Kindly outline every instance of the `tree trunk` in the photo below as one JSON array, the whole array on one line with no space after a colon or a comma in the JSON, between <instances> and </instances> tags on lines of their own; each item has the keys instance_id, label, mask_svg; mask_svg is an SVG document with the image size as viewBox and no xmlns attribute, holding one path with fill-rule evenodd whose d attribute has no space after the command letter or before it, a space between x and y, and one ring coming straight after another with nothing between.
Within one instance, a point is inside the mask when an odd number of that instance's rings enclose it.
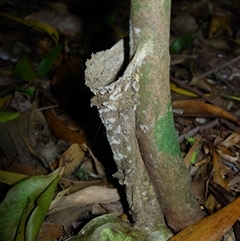
<instances>
[{"instance_id":1,"label":"tree trunk","mask_svg":"<svg viewBox=\"0 0 240 241\"><path fill-rule=\"evenodd\" d=\"M139 51L143 53L141 57L146 61L139 69L139 79L140 87L139 89L140 103L137 108L136 114L137 118L136 127L137 138L143 159L148 171L150 178L153 183L165 217L169 226L177 231L183 228L201 218L202 214L190 185L190 177L183 163L175 131L171 107L169 79L169 38L170 0L132 0L131 29L131 46L132 52Z\"/></svg>"},{"instance_id":2,"label":"tree trunk","mask_svg":"<svg viewBox=\"0 0 240 241\"><path fill-rule=\"evenodd\" d=\"M169 80L169 44L170 0L132 0L131 4L129 57L129 62L121 77L117 76L122 72L126 58L124 54L124 44L122 40L110 50L100 52L92 56L91 60L87 62L86 83L95 94L91 104L98 106L99 113L106 128L108 140L111 146L118 171L114 176L119 179L120 184L125 185L126 194L130 212L137 226L148 225L165 225L164 217L169 225L175 232L196 221L203 216L192 191L189 175L182 161L181 155L175 132L171 106Z\"/></svg>"}]
</instances>

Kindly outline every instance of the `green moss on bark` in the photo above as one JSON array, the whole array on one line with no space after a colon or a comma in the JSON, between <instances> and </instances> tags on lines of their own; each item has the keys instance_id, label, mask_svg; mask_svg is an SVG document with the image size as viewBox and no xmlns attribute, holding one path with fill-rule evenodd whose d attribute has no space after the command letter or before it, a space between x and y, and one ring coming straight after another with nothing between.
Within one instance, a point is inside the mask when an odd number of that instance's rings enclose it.
<instances>
[{"instance_id":1,"label":"green moss on bark","mask_svg":"<svg viewBox=\"0 0 240 241\"><path fill-rule=\"evenodd\" d=\"M154 137L156 142L157 148L160 152L163 152L169 154L174 157L180 157L181 155L180 149L179 146L177 139L176 132L174 127L174 123L172 113L170 110L170 106L167 111L166 115L158 119L154 128Z\"/></svg>"},{"instance_id":2,"label":"green moss on bark","mask_svg":"<svg viewBox=\"0 0 240 241\"><path fill-rule=\"evenodd\" d=\"M132 4L132 8L130 9L135 12L136 12L140 11L142 7L140 3L136 1L135 0Z\"/></svg>"}]
</instances>

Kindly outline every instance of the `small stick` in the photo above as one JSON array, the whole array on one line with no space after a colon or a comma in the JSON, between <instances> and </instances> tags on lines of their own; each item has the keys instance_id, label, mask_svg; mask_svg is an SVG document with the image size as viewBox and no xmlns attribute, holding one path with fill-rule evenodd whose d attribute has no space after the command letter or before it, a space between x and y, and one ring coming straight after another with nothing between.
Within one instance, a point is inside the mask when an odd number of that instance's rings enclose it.
<instances>
[{"instance_id":1,"label":"small stick","mask_svg":"<svg viewBox=\"0 0 240 241\"><path fill-rule=\"evenodd\" d=\"M179 136L178 137L178 142L181 143L186 137L193 136L200 131L200 132L204 130L204 129L208 129L212 128L218 124L219 122L218 118L213 120L208 122L200 126L198 126L184 133Z\"/></svg>"},{"instance_id":2,"label":"small stick","mask_svg":"<svg viewBox=\"0 0 240 241\"><path fill-rule=\"evenodd\" d=\"M240 61L240 55L236 57L230 61L227 62L213 69L202 74L195 77L193 78L196 80L198 80L211 74L218 71L223 68L228 66L238 61L239 59Z\"/></svg>"},{"instance_id":3,"label":"small stick","mask_svg":"<svg viewBox=\"0 0 240 241\"><path fill-rule=\"evenodd\" d=\"M221 107L217 104L212 100L205 95L201 91L186 84L180 81L172 76L170 76L171 81L178 85L179 86L192 92L196 94L205 100L209 103L219 107Z\"/></svg>"}]
</instances>

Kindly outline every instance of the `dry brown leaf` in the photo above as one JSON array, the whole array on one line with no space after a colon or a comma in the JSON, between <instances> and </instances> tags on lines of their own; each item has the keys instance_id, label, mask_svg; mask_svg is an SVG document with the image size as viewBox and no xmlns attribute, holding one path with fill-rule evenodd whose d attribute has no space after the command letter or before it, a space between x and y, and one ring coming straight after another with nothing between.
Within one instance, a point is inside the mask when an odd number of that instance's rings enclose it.
<instances>
[{"instance_id":1,"label":"dry brown leaf","mask_svg":"<svg viewBox=\"0 0 240 241\"><path fill-rule=\"evenodd\" d=\"M213 181L218 184L224 188L229 191L230 190L226 181L222 176L219 166L218 156L216 152L214 147L212 146L211 145L212 152L212 156L213 174ZM205 205L206 207L209 211L213 211L215 208L218 202L212 194L210 194L207 200Z\"/></svg>"},{"instance_id":2,"label":"dry brown leaf","mask_svg":"<svg viewBox=\"0 0 240 241\"><path fill-rule=\"evenodd\" d=\"M170 65L175 65L183 63L186 59L191 58L196 58L196 55L192 54L194 55L175 54L171 54L171 60Z\"/></svg>"},{"instance_id":3,"label":"dry brown leaf","mask_svg":"<svg viewBox=\"0 0 240 241\"><path fill-rule=\"evenodd\" d=\"M44 222L42 226L38 236L37 241L46 241L51 240L62 239L64 235L64 227L62 225L54 223Z\"/></svg>"},{"instance_id":4,"label":"dry brown leaf","mask_svg":"<svg viewBox=\"0 0 240 241\"><path fill-rule=\"evenodd\" d=\"M65 176L69 175L78 167L79 167L81 161L85 155L84 151L82 149L79 145L79 144L74 143L63 153L59 159L60 164L61 162L60 166L64 165L65 166L65 170L64 174Z\"/></svg>"},{"instance_id":5,"label":"dry brown leaf","mask_svg":"<svg viewBox=\"0 0 240 241\"><path fill-rule=\"evenodd\" d=\"M238 124L240 124L240 122L232 115L226 111L219 107L209 104L207 104L202 102L189 100L181 100L177 101L174 101L172 104L174 114L182 116L186 116L203 117L207 117L224 118L229 120Z\"/></svg>"},{"instance_id":6,"label":"dry brown leaf","mask_svg":"<svg viewBox=\"0 0 240 241\"><path fill-rule=\"evenodd\" d=\"M78 121L77 122L76 118L70 116L70 114L66 113L62 113L64 114L60 114L57 116L59 120L65 124L68 128L72 130L77 131L81 130L82 128Z\"/></svg>"},{"instance_id":7,"label":"dry brown leaf","mask_svg":"<svg viewBox=\"0 0 240 241\"><path fill-rule=\"evenodd\" d=\"M239 142L240 140L240 134L236 132L233 133L223 141L222 142L218 144L218 146L222 146L228 148L233 146Z\"/></svg>"},{"instance_id":8,"label":"dry brown leaf","mask_svg":"<svg viewBox=\"0 0 240 241\"><path fill-rule=\"evenodd\" d=\"M196 87L202 90L207 92L208 93L212 93L212 90L214 86L210 83L209 82L206 78L203 78L199 79L198 76L200 74L196 73L196 77L198 78L193 77L191 81L188 84L188 85Z\"/></svg>"},{"instance_id":9,"label":"dry brown leaf","mask_svg":"<svg viewBox=\"0 0 240 241\"><path fill-rule=\"evenodd\" d=\"M112 189L104 187L98 186L90 186L79 191L63 197L60 201L56 203L52 210L49 211L49 214L55 213L72 206L83 206L96 203L106 203L115 202L121 199L120 198L120 197L117 189Z\"/></svg>"},{"instance_id":10,"label":"dry brown leaf","mask_svg":"<svg viewBox=\"0 0 240 241\"><path fill-rule=\"evenodd\" d=\"M195 180L191 182L191 185L196 198L198 201L198 203L203 204L205 203L206 195L206 181L203 179L199 179L201 180Z\"/></svg>"},{"instance_id":11,"label":"dry brown leaf","mask_svg":"<svg viewBox=\"0 0 240 241\"><path fill-rule=\"evenodd\" d=\"M47 11L43 10L41 11L34 12L27 16L25 19L44 23L49 25L53 27L59 31L62 34L70 37L75 35L76 33L80 33L82 30L82 23L79 17L69 14L65 14Z\"/></svg>"},{"instance_id":12,"label":"dry brown leaf","mask_svg":"<svg viewBox=\"0 0 240 241\"><path fill-rule=\"evenodd\" d=\"M60 121L58 119L52 112L51 110L44 110L43 112L46 119L49 125L49 128L52 133L57 137L62 140L73 143L83 144L84 143L88 143L86 136L82 133L80 133L73 131L68 128Z\"/></svg>"},{"instance_id":13,"label":"dry brown leaf","mask_svg":"<svg viewBox=\"0 0 240 241\"><path fill-rule=\"evenodd\" d=\"M236 192L240 192L240 176L239 175L235 175L237 176L234 176L232 180L230 180L229 185L230 189L232 189L236 191Z\"/></svg>"},{"instance_id":14,"label":"dry brown leaf","mask_svg":"<svg viewBox=\"0 0 240 241\"><path fill-rule=\"evenodd\" d=\"M123 215L124 211L123 209L123 205L121 201L119 200L120 201L108 203L99 205L100 204L95 204L93 205L92 214L94 215L98 215L97 211L98 211L96 207L99 206L101 206L103 209L104 207L105 213L113 213L117 216L119 216Z\"/></svg>"},{"instance_id":15,"label":"dry brown leaf","mask_svg":"<svg viewBox=\"0 0 240 241\"><path fill-rule=\"evenodd\" d=\"M240 156L239 158L239 154L238 154L235 156L233 156L233 154L230 150L226 149L224 150L223 146L222 148L217 150L217 153L225 160L230 162L234 162L233 163L239 160Z\"/></svg>"},{"instance_id":16,"label":"dry brown leaf","mask_svg":"<svg viewBox=\"0 0 240 241\"><path fill-rule=\"evenodd\" d=\"M92 180L84 181L74 181L63 177L62 179L61 177L61 186L62 184L63 188L66 188L72 186L70 191L68 192L71 193L72 193L80 190L90 186L103 186L103 184L102 180L98 179L94 180L90 181Z\"/></svg>"},{"instance_id":17,"label":"dry brown leaf","mask_svg":"<svg viewBox=\"0 0 240 241\"><path fill-rule=\"evenodd\" d=\"M64 228L65 234L69 232L69 233L73 231L73 229L72 231L73 226L77 228L75 224L76 220L82 219L85 223L87 218L88 220L92 209L92 205L87 205L85 206L76 206L68 207L65 209L59 212L56 212L47 216L45 221L52 223L54 223L61 224Z\"/></svg>"},{"instance_id":18,"label":"dry brown leaf","mask_svg":"<svg viewBox=\"0 0 240 241\"><path fill-rule=\"evenodd\" d=\"M54 199L53 199L49 208L49 210L53 208L56 204L56 203L60 201L64 195L69 194L70 190L72 186L69 186L69 187L59 192Z\"/></svg>"},{"instance_id":19,"label":"dry brown leaf","mask_svg":"<svg viewBox=\"0 0 240 241\"><path fill-rule=\"evenodd\" d=\"M28 165L21 164L17 158L12 161L5 159L1 157L0 158L0 165L10 172L14 172L29 175L27 176L40 175L47 175L48 173L48 171L47 170L40 167L39 167Z\"/></svg>"},{"instance_id":20,"label":"dry brown leaf","mask_svg":"<svg viewBox=\"0 0 240 241\"><path fill-rule=\"evenodd\" d=\"M214 147L212 147L212 157L213 173L213 181L218 184L224 188L229 191L229 189L228 185L226 181L222 176L219 166L219 164L218 157L219 157L216 152Z\"/></svg>"},{"instance_id":21,"label":"dry brown leaf","mask_svg":"<svg viewBox=\"0 0 240 241\"><path fill-rule=\"evenodd\" d=\"M230 25L230 19L229 12L222 10L221 11L215 12L212 17L210 24L209 33L209 39L211 39L217 37L223 33L223 32L227 32L231 37L232 33Z\"/></svg>"},{"instance_id":22,"label":"dry brown leaf","mask_svg":"<svg viewBox=\"0 0 240 241\"><path fill-rule=\"evenodd\" d=\"M217 153L224 159L231 162L235 162L239 160L239 153L237 152L231 151L229 148L234 146L238 144L240 140L240 136L239 133L235 132L234 132L227 138L221 142L217 145Z\"/></svg>"},{"instance_id":23,"label":"dry brown leaf","mask_svg":"<svg viewBox=\"0 0 240 241\"><path fill-rule=\"evenodd\" d=\"M214 214L204 218L184 229L180 232L171 238L170 237L169 241L218 241L233 225L239 218L240 216L240 197L234 201L220 210Z\"/></svg>"},{"instance_id":24,"label":"dry brown leaf","mask_svg":"<svg viewBox=\"0 0 240 241\"><path fill-rule=\"evenodd\" d=\"M66 126L53 114L52 110L48 109L47 109L43 111L43 113L49 126L48 126L50 130L56 137L60 139L68 142L81 144L86 143L88 143L87 139L85 135L86 134L76 132L71 130ZM41 99L41 101L45 107L47 105L46 100L44 96L42 96Z\"/></svg>"},{"instance_id":25,"label":"dry brown leaf","mask_svg":"<svg viewBox=\"0 0 240 241\"><path fill-rule=\"evenodd\" d=\"M106 176L104 165L100 162L99 162L90 149L86 144L83 144L83 146L86 150L87 148L87 150L91 156L94 162L97 172L99 176L106 185L108 184L107 175Z\"/></svg>"}]
</instances>

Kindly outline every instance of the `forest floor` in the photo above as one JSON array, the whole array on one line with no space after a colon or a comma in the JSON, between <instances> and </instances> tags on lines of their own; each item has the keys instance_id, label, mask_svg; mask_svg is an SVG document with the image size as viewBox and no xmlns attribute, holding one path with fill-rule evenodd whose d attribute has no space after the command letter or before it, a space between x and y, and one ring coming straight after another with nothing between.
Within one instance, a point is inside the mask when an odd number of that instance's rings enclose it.
<instances>
[{"instance_id":1,"label":"forest floor","mask_svg":"<svg viewBox=\"0 0 240 241\"><path fill-rule=\"evenodd\" d=\"M122 38L128 36L129 6L128 1L107 0L97 1L66 1L69 3L26 1L0 2L1 9L0 14L0 170L21 174L13 177L2 176L0 185L1 195L0 200L7 200L5 194L10 190L10 186L28 177L45 175L60 167L65 167L58 190L61 197L56 196L47 214L37 240L63 240L75 234L94 217L108 213L113 213L125 219L126 201L118 195L119 184L112 176L116 171L110 146L96 108L90 105L92 94L85 84L84 75L86 60L91 58L91 54L108 49ZM240 192L240 26L238 26L240 5L237 1L202 1L173 1L171 13L170 46L171 61L170 66L170 82L172 101L172 106L177 134L184 162L192 178L192 186L199 204L206 214L212 214L238 197ZM237 226L226 233L222 240L240 240L240 224L236 222ZM27 183L21 191L23 196L27 194L31 184ZM10 216L13 225L17 222L14 217ZM20 193L16 192L13 198L17 200ZM5 218L8 213L1 210Z\"/></svg>"}]
</instances>

